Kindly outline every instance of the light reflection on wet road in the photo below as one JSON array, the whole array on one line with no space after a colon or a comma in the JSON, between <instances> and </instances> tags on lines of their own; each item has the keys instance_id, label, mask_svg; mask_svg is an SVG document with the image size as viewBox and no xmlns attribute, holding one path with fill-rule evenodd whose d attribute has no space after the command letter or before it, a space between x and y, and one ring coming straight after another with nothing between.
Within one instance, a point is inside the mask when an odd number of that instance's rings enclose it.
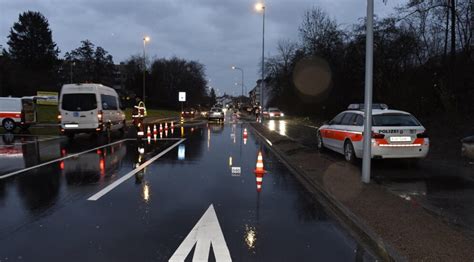
<instances>
[{"instance_id":1,"label":"light reflection on wet road","mask_svg":"<svg viewBox=\"0 0 474 262\"><path fill-rule=\"evenodd\" d=\"M187 140L97 201L87 201L87 198L171 145L173 141L144 142L126 141L85 154L49 165L0 181L0 213L4 214L0 228L0 259L31 261L93 261L167 261L210 204L214 205L229 250L234 261L354 261L372 260L371 255L360 245L316 202L310 197L289 172L256 138L250 131L244 136L242 124L211 124L182 130ZM254 172L258 150L262 150L266 172L263 178L261 191L257 192L257 179ZM76 150L80 144L54 140L43 146L54 145L56 157ZM4 168L6 160L0 158L0 167ZM181 130L177 129L174 134L181 137ZM98 145L92 142L89 149Z\"/></svg>"}]
</instances>

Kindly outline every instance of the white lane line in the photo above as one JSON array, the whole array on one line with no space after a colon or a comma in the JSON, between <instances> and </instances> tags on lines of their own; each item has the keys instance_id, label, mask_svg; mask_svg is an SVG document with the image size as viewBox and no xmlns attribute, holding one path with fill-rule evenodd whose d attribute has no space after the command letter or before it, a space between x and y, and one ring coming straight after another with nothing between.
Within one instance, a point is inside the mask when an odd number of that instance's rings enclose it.
<instances>
[{"instance_id":1,"label":"white lane line","mask_svg":"<svg viewBox=\"0 0 474 262\"><path fill-rule=\"evenodd\" d=\"M319 129L319 127L310 125L302 125L304 126L315 129Z\"/></svg>"},{"instance_id":2,"label":"white lane line","mask_svg":"<svg viewBox=\"0 0 474 262\"><path fill-rule=\"evenodd\" d=\"M90 152L106 147L120 143L122 143L126 141L131 139L124 139L115 142L104 145L91 149L82 152L69 155L66 156L61 158L56 159L43 163L33 166L25 168L21 170L16 171L0 176L0 180L3 179L22 173L26 172L30 170L44 166L67 159L79 156L86 153Z\"/></svg>"},{"instance_id":3,"label":"white lane line","mask_svg":"<svg viewBox=\"0 0 474 262\"><path fill-rule=\"evenodd\" d=\"M157 155L142 164L138 167L127 174L123 176L92 196L87 199L90 201L96 201L119 185L127 180L146 167L167 153L184 141L187 139L180 139L180 140Z\"/></svg>"},{"instance_id":4,"label":"white lane line","mask_svg":"<svg viewBox=\"0 0 474 262\"><path fill-rule=\"evenodd\" d=\"M211 246L215 256L215 260L219 262L230 262L232 261L229 250L227 245L214 208L212 203L207 210L193 228L183 241L169 260L169 262L178 262L185 261L186 258L192 250L194 246L196 246L193 257L193 262L200 261L208 261Z\"/></svg>"}]
</instances>

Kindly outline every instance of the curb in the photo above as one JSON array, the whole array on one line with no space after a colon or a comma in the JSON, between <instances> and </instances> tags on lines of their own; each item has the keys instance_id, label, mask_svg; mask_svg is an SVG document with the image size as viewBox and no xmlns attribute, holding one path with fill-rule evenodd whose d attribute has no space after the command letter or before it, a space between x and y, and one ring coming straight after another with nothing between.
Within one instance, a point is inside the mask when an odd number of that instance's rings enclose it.
<instances>
[{"instance_id":1,"label":"curb","mask_svg":"<svg viewBox=\"0 0 474 262\"><path fill-rule=\"evenodd\" d=\"M267 143L269 148L296 177L308 191L322 198L324 200L318 199L327 209L329 209L342 224L347 226L351 232L353 237L365 244L380 257L383 261L407 261L407 259L401 255L393 248L388 244L384 242L382 238L378 235L364 222L360 219L333 196L319 185L310 180L307 174L302 168L291 163L287 158L283 152L269 144L268 143L268 139L262 134L257 129L254 125L260 125L256 123L251 123L250 125L255 133Z\"/></svg>"}]
</instances>

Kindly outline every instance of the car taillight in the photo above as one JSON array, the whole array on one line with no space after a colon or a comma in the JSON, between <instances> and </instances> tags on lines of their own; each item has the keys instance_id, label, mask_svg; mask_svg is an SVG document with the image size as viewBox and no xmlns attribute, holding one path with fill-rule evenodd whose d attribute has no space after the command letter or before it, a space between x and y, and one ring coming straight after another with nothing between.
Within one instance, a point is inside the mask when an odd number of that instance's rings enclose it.
<instances>
[{"instance_id":1,"label":"car taillight","mask_svg":"<svg viewBox=\"0 0 474 262\"><path fill-rule=\"evenodd\" d=\"M382 139L386 136L383 134L372 132L372 138L377 139Z\"/></svg>"},{"instance_id":2,"label":"car taillight","mask_svg":"<svg viewBox=\"0 0 474 262\"><path fill-rule=\"evenodd\" d=\"M417 134L417 138L428 138L428 134L425 130L424 132Z\"/></svg>"},{"instance_id":3,"label":"car taillight","mask_svg":"<svg viewBox=\"0 0 474 262\"><path fill-rule=\"evenodd\" d=\"M99 122L102 122L103 120L103 115L101 110L99 110L97 115Z\"/></svg>"}]
</instances>

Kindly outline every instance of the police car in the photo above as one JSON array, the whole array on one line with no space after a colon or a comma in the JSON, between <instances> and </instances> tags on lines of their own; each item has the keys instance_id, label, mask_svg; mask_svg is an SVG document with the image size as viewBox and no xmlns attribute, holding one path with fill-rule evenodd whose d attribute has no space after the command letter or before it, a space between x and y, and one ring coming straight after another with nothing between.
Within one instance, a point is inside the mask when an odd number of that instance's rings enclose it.
<instances>
[{"instance_id":1,"label":"police car","mask_svg":"<svg viewBox=\"0 0 474 262\"><path fill-rule=\"evenodd\" d=\"M429 150L429 140L426 130L418 120L409 113L402 111L389 109L385 104L374 104L373 109L371 142L372 148L371 152L372 158L412 158L416 159L426 157ZM326 148L335 151L344 155L347 161L352 162L357 158L362 158L363 154L364 104L351 104L346 111L339 114L333 119L319 128L317 132L317 143L318 149L322 150Z\"/></svg>"}]
</instances>

